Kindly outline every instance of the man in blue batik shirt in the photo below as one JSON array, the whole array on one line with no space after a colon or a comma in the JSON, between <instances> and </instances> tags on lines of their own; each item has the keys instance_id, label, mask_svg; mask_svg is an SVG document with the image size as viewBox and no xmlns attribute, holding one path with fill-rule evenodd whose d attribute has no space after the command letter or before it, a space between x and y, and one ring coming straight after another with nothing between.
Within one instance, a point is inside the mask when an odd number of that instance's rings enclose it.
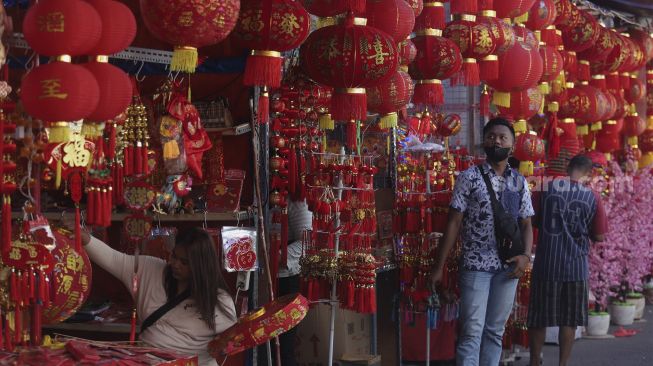
<instances>
[{"instance_id":1,"label":"man in blue batik shirt","mask_svg":"<svg viewBox=\"0 0 653 366\"><path fill-rule=\"evenodd\" d=\"M530 264L533 237L531 219L534 214L529 190L525 178L509 166L508 159L514 147L515 133L510 123L501 117L489 121L483 128L483 144L487 159L485 163L462 172L457 178L450 207L447 228L438 249L430 279L431 290L435 292L441 280L446 259L457 238L462 225L462 260L459 276L459 285L461 293L460 330L456 352L457 365L472 366L495 366L499 364L502 350L502 339L506 323L512 309L518 280L524 273ZM506 211L519 220L525 252L509 259L504 263L500 260L495 235L493 211L490 197L480 169L488 175L498 199Z\"/></svg>"}]
</instances>

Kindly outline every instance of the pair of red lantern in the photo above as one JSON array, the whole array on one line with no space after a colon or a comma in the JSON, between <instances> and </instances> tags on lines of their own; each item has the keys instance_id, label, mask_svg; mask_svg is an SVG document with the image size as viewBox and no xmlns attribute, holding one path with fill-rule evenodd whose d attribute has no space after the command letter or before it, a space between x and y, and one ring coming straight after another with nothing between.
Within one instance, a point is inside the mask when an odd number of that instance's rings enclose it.
<instances>
[{"instance_id":1,"label":"pair of red lantern","mask_svg":"<svg viewBox=\"0 0 653 366\"><path fill-rule=\"evenodd\" d=\"M101 121L112 119L125 110L132 98L132 83L123 71L109 64L107 55L115 53L127 47L135 37L136 29L135 18L127 6L115 0L44 0L32 6L26 15L24 23L24 34L27 41L36 53L56 57L56 61L38 67L28 73L23 81L21 97L26 110L32 116L48 122L76 121L82 119ZM71 56L94 55L94 59L83 65L71 65Z\"/></svg>"}]
</instances>

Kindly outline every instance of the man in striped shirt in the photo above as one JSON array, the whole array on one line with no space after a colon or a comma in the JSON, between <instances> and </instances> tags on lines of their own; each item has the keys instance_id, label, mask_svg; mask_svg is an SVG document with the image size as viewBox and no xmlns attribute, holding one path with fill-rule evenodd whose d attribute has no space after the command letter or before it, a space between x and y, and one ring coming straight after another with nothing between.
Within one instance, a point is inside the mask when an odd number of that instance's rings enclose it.
<instances>
[{"instance_id":1,"label":"man in striped shirt","mask_svg":"<svg viewBox=\"0 0 653 366\"><path fill-rule=\"evenodd\" d=\"M539 230L539 238L532 272L531 293L528 316L528 321L531 357L531 366L540 366L540 356L545 337L546 327L559 326L559 343L560 347L559 366L567 365L575 337L576 326L586 326L588 317L588 253L590 249L590 241L603 241L606 228L605 213L598 194L580 182L591 174L593 163L587 156L579 155L571 159L568 166L569 177L559 178L549 183L539 197L535 196L535 203L540 205L535 223Z\"/></svg>"}]
</instances>

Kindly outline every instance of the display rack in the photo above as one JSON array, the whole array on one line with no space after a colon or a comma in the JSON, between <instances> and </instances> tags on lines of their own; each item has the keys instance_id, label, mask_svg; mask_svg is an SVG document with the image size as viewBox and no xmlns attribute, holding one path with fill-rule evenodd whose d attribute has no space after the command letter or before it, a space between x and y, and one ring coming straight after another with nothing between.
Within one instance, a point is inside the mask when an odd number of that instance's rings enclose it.
<instances>
[{"instance_id":1,"label":"display rack","mask_svg":"<svg viewBox=\"0 0 653 366\"><path fill-rule=\"evenodd\" d=\"M250 123L244 123L232 127L220 128L206 128L205 130L208 132L221 132L225 136L235 136L242 135L248 133L252 131Z\"/></svg>"}]
</instances>

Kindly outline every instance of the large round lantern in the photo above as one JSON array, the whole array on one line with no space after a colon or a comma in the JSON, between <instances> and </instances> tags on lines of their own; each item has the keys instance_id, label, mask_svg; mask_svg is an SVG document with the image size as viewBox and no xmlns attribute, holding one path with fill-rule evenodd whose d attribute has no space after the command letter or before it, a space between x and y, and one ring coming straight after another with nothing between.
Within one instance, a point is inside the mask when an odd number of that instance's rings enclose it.
<instances>
[{"instance_id":1,"label":"large round lantern","mask_svg":"<svg viewBox=\"0 0 653 366\"><path fill-rule=\"evenodd\" d=\"M74 65L64 62L56 61L38 67L30 71L23 80L21 90L21 99L27 113L36 118L50 122L76 121L85 118L95 110L98 104L100 93L98 83L92 73L82 66Z\"/></svg>"},{"instance_id":2,"label":"large round lantern","mask_svg":"<svg viewBox=\"0 0 653 366\"><path fill-rule=\"evenodd\" d=\"M498 106L499 115L515 121L514 126L515 131L518 135L527 131L527 123L526 121L538 113L543 105L544 99L542 94L538 88L528 88L530 89L510 93L510 107L504 107Z\"/></svg>"},{"instance_id":3,"label":"large round lantern","mask_svg":"<svg viewBox=\"0 0 653 366\"><path fill-rule=\"evenodd\" d=\"M516 41L516 36L513 27L504 20L497 18L495 10L483 10L477 19L479 23L486 25L489 29L495 41L496 47L494 53L481 59L479 63L480 79L485 81L498 79L499 75L498 55L504 52L514 45Z\"/></svg>"},{"instance_id":4,"label":"large round lantern","mask_svg":"<svg viewBox=\"0 0 653 366\"><path fill-rule=\"evenodd\" d=\"M240 7L240 0L208 0L200 2L181 0L140 0L141 15L146 26L153 36L173 45L174 51L170 69L174 71L194 72L198 61L197 48L218 43L225 39L233 29L236 24Z\"/></svg>"},{"instance_id":5,"label":"large round lantern","mask_svg":"<svg viewBox=\"0 0 653 366\"><path fill-rule=\"evenodd\" d=\"M430 2L425 3L422 11L420 15L416 17L415 22L414 31L417 31L427 29L444 29L446 25L445 16L445 10L443 2L432 2L428 1Z\"/></svg>"},{"instance_id":6,"label":"large round lantern","mask_svg":"<svg viewBox=\"0 0 653 366\"><path fill-rule=\"evenodd\" d=\"M614 32L612 34L612 39L614 43L611 51L605 59L593 62L593 71L602 71L606 73L613 73L621 70L628 60L630 50L624 37Z\"/></svg>"},{"instance_id":7,"label":"large round lantern","mask_svg":"<svg viewBox=\"0 0 653 366\"><path fill-rule=\"evenodd\" d=\"M499 56L499 78L487 82L489 86L495 89L494 98L494 104L506 107L510 106L510 91L521 91L536 86L541 77L543 70L543 62L538 49L531 48L525 43L518 41L514 46Z\"/></svg>"},{"instance_id":8,"label":"large round lantern","mask_svg":"<svg viewBox=\"0 0 653 366\"><path fill-rule=\"evenodd\" d=\"M515 149L513 155L516 159L520 161L519 170L523 175L528 176L533 175L534 166L534 162L542 159L545 155L545 146L543 140L533 131L528 131L528 133L523 133L518 136L515 141Z\"/></svg>"},{"instance_id":9,"label":"large round lantern","mask_svg":"<svg viewBox=\"0 0 653 366\"><path fill-rule=\"evenodd\" d=\"M410 34L415 24L415 18L413 10L405 0L368 0L366 3L366 16L368 20L368 25L374 27L383 31L390 36L398 43L406 39Z\"/></svg>"},{"instance_id":10,"label":"large round lantern","mask_svg":"<svg viewBox=\"0 0 653 366\"><path fill-rule=\"evenodd\" d=\"M583 60L587 60L593 63L600 60L604 60L612 51L615 45L615 37L613 32L601 26L597 29L599 29L599 35L597 40L592 47L589 48L578 54L578 58Z\"/></svg>"},{"instance_id":11,"label":"large round lantern","mask_svg":"<svg viewBox=\"0 0 653 366\"><path fill-rule=\"evenodd\" d=\"M653 58L653 39L648 32L635 28L628 31L632 40L641 44L643 51L644 49L645 62L651 61Z\"/></svg>"},{"instance_id":12,"label":"large round lantern","mask_svg":"<svg viewBox=\"0 0 653 366\"><path fill-rule=\"evenodd\" d=\"M463 57L463 65L459 74L455 75L452 79L452 84L461 84L471 86L478 85L480 82L479 67L476 59L481 59L492 54L496 47L496 40L490 28L485 24L476 22L476 16L464 14L462 15L454 15L452 22L448 23L443 33L444 37L450 39L457 44Z\"/></svg>"},{"instance_id":13,"label":"large round lantern","mask_svg":"<svg viewBox=\"0 0 653 366\"><path fill-rule=\"evenodd\" d=\"M496 10L498 18L513 18L518 17L529 11L535 2L535 0L498 0L494 2L494 9Z\"/></svg>"},{"instance_id":14,"label":"large round lantern","mask_svg":"<svg viewBox=\"0 0 653 366\"><path fill-rule=\"evenodd\" d=\"M366 97L364 88L376 86L390 78L397 71L398 57L394 40L383 32L375 28L365 26L365 19L349 17L338 25L324 27L312 32L301 48L301 66L308 76L319 83L336 88L332 100L331 114L334 119L347 121L354 120L362 120L366 118Z\"/></svg>"},{"instance_id":15,"label":"large round lantern","mask_svg":"<svg viewBox=\"0 0 653 366\"><path fill-rule=\"evenodd\" d=\"M102 29L100 39L92 49L85 54L92 55L111 55L119 52L128 47L134 39L137 31L136 20L131 10L124 4L118 1L112 0L87 0L97 11L101 19Z\"/></svg>"},{"instance_id":16,"label":"large round lantern","mask_svg":"<svg viewBox=\"0 0 653 366\"><path fill-rule=\"evenodd\" d=\"M85 118L90 121L106 121L114 118L126 110L132 100L133 87L131 81L124 71L106 62L91 62L81 65L90 72L96 80L99 88L99 97L97 107Z\"/></svg>"},{"instance_id":17,"label":"large round lantern","mask_svg":"<svg viewBox=\"0 0 653 366\"><path fill-rule=\"evenodd\" d=\"M264 123L269 121L269 97L267 87L276 88L281 85L283 56L282 58L281 53L298 47L308 36L310 29L310 16L298 1L290 0L273 0L269 1L247 0L242 0L239 18L234 33L235 38L245 47L252 50L247 58L243 80L243 85L265 87L260 95L257 111L258 121Z\"/></svg>"},{"instance_id":18,"label":"large round lantern","mask_svg":"<svg viewBox=\"0 0 653 366\"><path fill-rule=\"evenodd\" d=\"M551 25L552 25L556 18L557 14L555 6L553 0L536 0L532 7L530 8L528 20L525 24L529 29L536 30L542 30Z\"/></svg>"},{"instance_id":19,"label":"large round lantern","mask_svg":"<svg viewBox=\"0 0 653 366\"><path fill-rule=\"evenodd\" d=\"M413 93L413 84L409 75L405 72L401 71L397 71L390 79L377 86L371 88L367 88L367 106L369 111L380 114L380 119L379 124L382 129L385 129L397 126L397 111L403 108L409 103Z\"/></svg>"},{"instance_id":20,"label":"large round lantern","mask_svg":"<svg viewBox=\"0 0 653 366\"><path fill-rule=\"evenodd\" d=\"M554 25L561 25L566 24L568 20L571 15L573 5L571 4L570 0L554 0L554 3L556 11L556 18L554 21Z\"/></svg>"},{"instance_id":21,"label":"large round lantern","mask_svg":"<svg viewBox=\"0 0 653 366\"><path fill-rule=\"evenodd\" d=\"M598 121L606 113L604 109L607 106L600 106L601 99L599 95L600 91L597 89L588 85L576 85L575 87L567 90L567 98L563 102L560 107L561 116L565 117L574 118L579 128L579 135L587 135L589 131L588 125Z\"/></svg>"},{"instance_id":22,"label":"large round lantern","mask_svg":"<svg viewBox=\"0 0 653 366\"><path fill-rule=\"evenodd\" d=\"M409 70L410 75L416 83L413 99L413 103L427 105L437 105L443 103L443 92L442 80L450 77L460 70L462 62L462 57L458 47L454 42L449 39L441 37L441 31L431 29L416 32L416 35L413 41L417 49L417 55L414 62L410 65Z\"/></svg>"},{"instance_id":23,"label":"large round lantern","mask_svg":"<svg viewBox=\"0 0 653 366\"><path fill-rule=\"evenodd\" d=\"M304 6L309 13L321 17L330 17L351 12L353 15L361 15L365 13L366 9L366 0L303 0Z\"/></svg>"},{"instance_id":24,"label":"large round lantern","mask_svg":"<svg viewBox=\"0 0 653 366\"><path fill-rule=\"evenodd\" d=\"M578 26L564 29L562 36L565 49L571 51L580 52L590 48L595 44L600 34L600 25L592 15L582 10L582 23Z\"/></svg>"},{"instance_id":25,"label":"large round lantern","mask_svg":"<svg viewBox=\"0 0 653 366\"><path fill-rule=\"evenodd\" d=\"M23 22L23 31L25 39L33 50L39 54L50 56L68 55L73 56L88 54L100 39L102 28L101 18L95 8L85 1L77 0L42 0L30 7Z\"/></svg>"},{"instance_id":26,"label":"large round lantern","mask_svg":"<svg viewBox=\"0 0 653 366\"><path fill-rule=\"evenodd\" d=\"M543 65L543 70L542 75L540 81L545 82L550 82L557 78L561 71L563 71L563 59L561 55L554 47L545 45L540 45L539 52L542 59Z\"/></svg>"}]
</instances>

